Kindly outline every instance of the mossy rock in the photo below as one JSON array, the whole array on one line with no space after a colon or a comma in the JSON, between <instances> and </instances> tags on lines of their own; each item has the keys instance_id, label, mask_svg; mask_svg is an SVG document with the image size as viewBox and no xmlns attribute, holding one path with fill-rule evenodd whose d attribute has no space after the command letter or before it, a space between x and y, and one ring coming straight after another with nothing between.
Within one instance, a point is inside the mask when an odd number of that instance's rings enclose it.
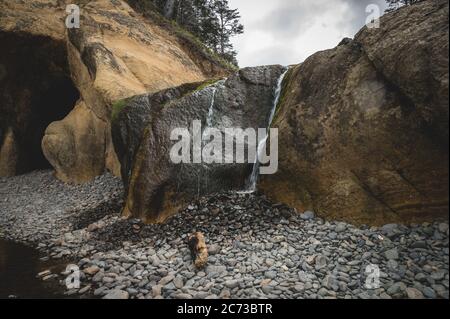
<instances>
[{"instance_id":1,"label":"mossy rock","mask_svg":"<svg viewBox=\"0 0 450 319\"><path fill-rule=\"evenodd\" d=\"M116 120L118 116L126 106L128 104L129 98L127 98L125 99L119 100L115 102L112 106L112 121L114 121Z\"/></svg>"}]
</instances>

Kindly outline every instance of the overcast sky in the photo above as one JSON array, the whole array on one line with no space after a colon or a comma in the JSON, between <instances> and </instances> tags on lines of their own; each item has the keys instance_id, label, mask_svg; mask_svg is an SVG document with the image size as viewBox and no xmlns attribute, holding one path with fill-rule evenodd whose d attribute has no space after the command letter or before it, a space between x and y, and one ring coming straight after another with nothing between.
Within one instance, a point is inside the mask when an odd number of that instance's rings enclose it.
<instances>
[{"instance_id":1,"label":"overcast sky","mask_svg":"<svg viewBox=\"0 0 450 319\"><path fill-rule=\"evenodd\" d=\"M384 0L229 0L231 8L238 8L242 16L241 20L245 28L244 34L233 38L233 42L239 53L238 58L241 67L274 64L286 65L299 63L315 52L334 47L345 37L353 37L364 24L368 15L365 8L370 4L376 4L380 6L381 12L385 11L386 5Z\"/></svg>"}]
</instances>

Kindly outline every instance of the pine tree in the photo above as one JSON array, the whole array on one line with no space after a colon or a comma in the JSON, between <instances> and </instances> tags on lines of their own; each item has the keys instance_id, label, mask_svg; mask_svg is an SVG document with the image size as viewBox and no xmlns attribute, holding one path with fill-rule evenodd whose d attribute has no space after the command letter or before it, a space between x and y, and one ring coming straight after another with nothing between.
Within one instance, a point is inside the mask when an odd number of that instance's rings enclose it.
<instances>
[{"instance_id":1,"label":"pine tree","mask_svg":"<svg viewBox=\"0 0 450 319\"><path fill-rule=\"evenodd\" d=\"M213 10L216 14L218 19L217 40L218 44L217 52L221 54L225 58L232 60L236 57L236 53L233 49L233 47L230 41L231 37L243 33L244 29L243 25L239 22L241 17L237 9L230 9L227 0L214 0L213 5Z\"/></svg>"},{"instance_id":2,"label":"pine tree","mask_svg":"<svg viewBox=\"0 0 450 319\"><path fill-rule=\"evenodd\" d=\"M239 21L241 17L237 9L229 9L228 0L127 0L141 8L153 7L166 18L175 21L181 26L193 34L207 46L227 61L237 65L236 58L237 54L230 41L233 36L243 33L244 27Z\"/></svg>"},{"instance_id":3,"label":"pine tree","mask_svg":"<svg viewBox=\"0 0 450 319\"><path fill-rule=\"evenodd\" d=\"M217 16L215 12L214 13L213 1L209 0L205 0L204 4L201 8L198 22L199 26L199 30L196 34L202 42L206 44L210 48L216 52L217 52L218 40L217 41L218 35L218 25L219 25Z\"/></svg>"}]
</instances>

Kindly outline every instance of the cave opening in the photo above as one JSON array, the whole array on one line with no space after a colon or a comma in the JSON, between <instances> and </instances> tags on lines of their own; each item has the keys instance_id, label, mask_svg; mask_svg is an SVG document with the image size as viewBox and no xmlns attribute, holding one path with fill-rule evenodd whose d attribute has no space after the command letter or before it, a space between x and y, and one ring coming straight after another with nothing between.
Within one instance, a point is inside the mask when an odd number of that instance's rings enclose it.
<instances>
[{"instance_id":1,"label":"cave opening","mask_svg":"<svg viewBox=\"0 0 450 319\"><path fill-rule=\"evenodd\" d=\"M32 115L29 129L29 133L25 138L25 144L29 146L28 154L27 155L31 161L28 164L28 170L48 169L52 167L45 157L42 150L41 143L45 133L46 128L53 122L64 119L71 111L79 98L79 93L69 78L66 77L54 78L49 84L48 89L37 96L33 102L35 111Z\"/></svg>"},{"instance_id":2,"label":"cave opening","mask_svg":"<svg viewBox=\"0 0 450 319\"><path fill-rule=\"evenodd\" d=\"M51 123L65 118L72 110L79 99L80 95L70 76L66 45L61 41L45 37L4 34L0 34L0 41L4 47L0 53L0 64L3 68L5 76L0 81L0 113L2 114L0 122L0 147L2 151L0 161L0 176L11 176L25 173L36 170L53 168L43 154L41 143L47 128ZM10 136L7 142L7 132ZM6 143L13 144L12 146L5 145Z\"/></svg>"}]
</instances>

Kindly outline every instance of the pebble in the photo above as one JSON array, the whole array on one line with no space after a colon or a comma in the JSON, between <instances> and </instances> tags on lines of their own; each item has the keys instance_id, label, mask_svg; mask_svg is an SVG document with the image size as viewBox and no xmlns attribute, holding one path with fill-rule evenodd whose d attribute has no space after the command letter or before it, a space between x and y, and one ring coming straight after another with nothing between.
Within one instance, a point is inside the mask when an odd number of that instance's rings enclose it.
<instances>
[{"instance_id":1,"label":"pebble","mask_svg":"<svg viewBox=\"0 0 450 319\"><path fill-rule=\"evenodd\" d=\"M388 225L384 225L381 229L381 233L385 236L389 238L393 238L399 234L400 233L399 228L400 227L396 224L386 224Z\"/></svg>"},{"instance_id":2,"label":"pebble","mask_svg":"<svg viewBox=\"0 0 450 319\"><path fill-rule=\"evenodd\" d=\"M162 289L163 286L161 285L156 285L152 287L152 293L153 297L156 297L161 295Z\"/></svg>"},{"instance_id":3,"label":"pebble","mask_svg":"<svg viewBox=\"0 0 450 319\"><path fill-rule=\"evenodd\" d=\"M233 289L239 286L239 281L237 280L228 280L223 284L228 288Z\"/></svg>"},{"instance_id":4,"label":"pebble","mask_svg":"<svg viewBox=\"0 0 450 319\"><path fill-rule=\"evenodd\" d=\"M387 292L390 296L394 296L404 292L406 289L407 288L405 283L401 282L396 282L398 283L395 283L389 287L388 286Z\"/></svg>"},{"instance_id":5,"label":"pebble","mask_svg":"<svg viewBox=\"0 0 450 319\"><path fill-rule=\"evenodd\" d=\"M406 293L409 299L424 299L424 295L418 289L409 287L409 288L406 289Z\"/></svg>"},{"instance_id":6,"label":"pebble","mask_svg":"<svg viewBox=\"0 0 450 319\"><path fill-rule=\"evenodd\" d=\"M173 280L174 286L178 289L179 289L183 288L184 284L184 281L182 277L178 276Z\"/></svg>"},{"instance_id":7,"label":"pebble","mask_svg":"<svg viewBox=\"0 0 450 319\"><path fill-rule=\"evenodd\" d=\"M88 285L86 286L78 291L78 292L80 295L84 294L90 290L91 289L91 285Z\"/></svg>"},{"instance_id":8,"label":"pebble","mask_svg":"<svg viewBox=\"0 0 450 319\"><path fill-rule=\"evenodd\" d=\"M101 299L109 299L122 300L129 299L129 294L127 291L119 290L114 290L109 292Z\"/></svg>"},{"instance_id":9,"label":"pebble","mask_svg":"<svg viewBox=\"0 0 450 319\"><path fill-rule=\"evenodd\" d=\"M305 284L301 283L297 283L294 287L294 290L299 293L304 292L305 290Z\"/></svg>"},{"instance_id":10,"label":"pebble","mask_svg":"<svg viewBox=\"0 0 450 319\"><path fill-rule=\"evenodd\" d=\"M319 270L327 266L327 258L325 256L321 255L320 255L315 258L315 269L318 270Z\"/></svg>"},{"instance_id":11,"label":"pebble","mask_svg":"<svg viewBox=\"0 0 450 319\"><path fill-rule=\"evenodd\" d=\"M424 287L422 291L423 295L427 298L432 299L436 299L437 297L436 293L432 288L428 287Z\"/></svg>"},{"instance_id":12,"label":"pebble","mask_svg":"<svg viewBox=\"0 0 450 319\"><path fill-rule=\"evenodd\" d=\"M397 249L395 248L393 249L387 250L384 254L386 258L386 259L391 260L395 260L399 259L399 254Z\"/></svg>"},{"instance_id":13,"label":"pebble","mask_svg":"<svg viewBox=\"0 0 450 319\"><path fill-rule=\"evenodd\" d=\"M163 278L159 281L159 285L164 286L172 281L175 277L173 275L169 275Z\"/></svg>"},{"instance_id":14,"label":"pebble","mask_svg":"<svg viewBox=\"0 0 450 319\"><path fill-rule=\"evenodd\" d=\"M91 266L83 270L84 272L85 273L92 276L93 275L94 275L100 271L100 268L98 266L94 265L92 266Z\"/></svg>"},{"instance_id":15,"label":"pebble","mask_svg":"<svg viewBox=\"0 0 450 319\"><path fill-rule=\"evenodd\" d=\"M418 242L414 242L411 246L412 248L417 249L427 249L428 246L426 242L424 241L416 241Z\"/></svg>"},{"instance_id":16,"label":"pebble","mask_svg":"<svg viewBox=\"0 0 450 319\"><path fill-rule=\"evenodd\" d=\"M311 220L315 218L315 213L311 211L305 211L304 213L300 215L300 218L304 220Z\"/></svg>"},{"instance_id":17,"label":"pebble","mask_svg":"<svg viewBox=\"0 0 450 319\"><path fill-rule=\"evenodd\" d=\"M448 232L449 228L449 227L448 223L441 223L438 225L438 229L441 233L445 233L444 234Z\"/></svg>"},{"instance_id":18,"label":"pebble","mask_svg":"<svg viewBox=\"0 0 450 319\"><path fill-rule=\"evenodd\" d=\"M448 274L448 271L442 270L438 270L440 271L436 271L432 273L430 277L433 279L438 281L444 279L445 275Z\"/></svg>"},{"instance_id":19,"label":"pebble","mask_svg":"<svg viewBox=\"0 0 450 319\"><path fill-rule=\"evenodd\" d=\"M220 253L221 248L220 247L219 245L214 244L209 246L208 247L208 251L209 255L213 255L212 256L217 254Z\"/></svg>"},{"instance_id":20,"label":"pebble","mask_svg":"<svg viewBox=\"0 0 450 319\"><path fill-rule=\"evenodd\" d=\"M277 278L278 275L277 272L273 271L266 271L264 275L265 275L266 278L273 279Z\"/></svg>"},{"instance_id":21,"label":"pebble","mask_svg":"<svg viewBox=\"0 0 450 319\"><path fill-rule=\"evenodd\" d=\"M103 294L107 289L107 288L103 286L101 287L100 287L96 289L95 288L94 295L95 296L99 296L103 295Z\"/></svg>"},{"instance_id":22,"label":"pebble","mask_svg":"<svg viewBox=\"0 0 450 319\"><path fill-rule=\"evenodd\" d=\"M344 232L347 228L346 224L342 223L340 223L336 225L335 230L336 233L340 233Z\"/></svg>"},{"instance_id":23,"label":"pebble","mask_svg":"<svg viewBox=\"0 0 450 319\"><path fill-rule=\"evenodd\" d=\"M226 272L226 267L224 266L218 266L208 265L205 271L207 275L220 274Z\"/></svg>"},{"instance_id":24,"label":"pebble","mask_svg":"<svg viewBox=\"0 0 450 319\"><path fill-rule=\"evenodd\" d=\"M274 265L275 264L275 260L270 258L267 258L265 261L266 265L270 267Z\"/></svg>"}]
</instances>

